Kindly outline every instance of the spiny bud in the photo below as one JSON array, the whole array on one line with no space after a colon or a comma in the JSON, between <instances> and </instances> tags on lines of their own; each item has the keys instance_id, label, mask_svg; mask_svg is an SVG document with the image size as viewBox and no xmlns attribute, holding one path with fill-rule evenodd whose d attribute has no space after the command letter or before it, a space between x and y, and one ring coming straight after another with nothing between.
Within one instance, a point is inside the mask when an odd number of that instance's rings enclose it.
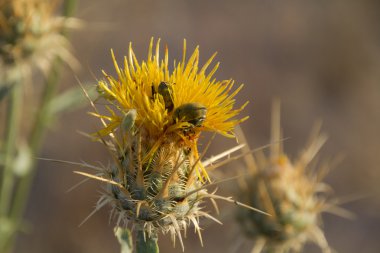
<instances>
[{"instance_id":1,"label":"spiny bud","mask_svg":"<svg viewBox=\"0 0 380 253\"><path fill-rule=\"evenodd\" d=\"M331 251L320 227L320 216L327 206L327 196L323 190L327 188L320 181L325 168L318 169L313 176L310 170L310 164L326 140L326 136L321 134L315 134L310 143L297 160L291 161L283 151L280 136L279 103L273 112L275 125L273 127L271 149L269 158L262 153L254 157L250 155L248 168L251 173L243 182L239 193L241 200L270 214L272 216L266 216L240 209L237 212L237 217L243 231L248 238L256 241L253 252L274 252L283 253L291 251L300 252L306 241L314 241L325 253Z\"/></svg>"}]
</instances>

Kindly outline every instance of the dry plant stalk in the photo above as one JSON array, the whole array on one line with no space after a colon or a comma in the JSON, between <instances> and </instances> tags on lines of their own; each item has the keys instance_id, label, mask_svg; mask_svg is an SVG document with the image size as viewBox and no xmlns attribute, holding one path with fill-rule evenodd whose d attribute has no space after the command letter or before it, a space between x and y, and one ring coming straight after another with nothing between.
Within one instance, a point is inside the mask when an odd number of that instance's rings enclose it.
<instances>
[{"instance_id":1,"label":"dry plant stalk","mask_svg":"<svg viewBox=\"0 0 380 253\"><path fill-rule=\"evenodd\" d=\"M108 104L107 109L109 113L105 115L98 112L95 106L92 114L101 120L103 128L92 136L97 140L102 142L112 155L114 165L104 168L99 168L95 175L79 172L81 174L105 182L107 186L102 197L98 201L95 212L107 204L112 206L112 217L116 217L117 226L127 227L129 224L138 234L138 238L157 238L159 232L170 234L174 243L177 236L183 249L182 234L192 222L201 240L201 231L198 218L205 217L216 220L201 208L204 199L222 198L207 191L206 186L209 182L207 170L202 164L197 144L201 132L206 131L215 132L232 138L234 126L246 119L231 119L239 114L246 104L237 109L233 109L235 102L234 98L243 85L231 93L234 84L232 80L217 81L212 77L220 64L216 64L207 74L207 69L214 58L215 54L200 68L198 67L199 55L198 47L186 61L186 41L184 41L182 62L174 62L174 71L169 71L169 57L167 47L161 60L159 40L154 51L153 38L150 43L147 61L138 62L130 44L128 55L124 60L124 68L119 67L112 51L117 77L113 77L103 72L106 79L99 81L97 88L101 98L105 99Z\"/></svg>"},{"instance_id":2,"label":"dry plant stalk","mask_svg":"<svg viewBox=\"0 0 380 253\"><path fill-rule=\"evenodd\" d=\"M245 158L250 175L245 179L241 181L241 188L239 194L241 200L270 214L272 216L265 216L239 208L237 213L238 221L247 238L255 240L255 245L251 253L268 252L280 253L291 252L300 252L307 241L311 241L318 245L324 253L330 253L331 250L321 228L321 212L333 209L344 216L347 212L335 206L328 196L329 188L322 180L331 166L327 163L320 165L314 161L320 149L327 140L326 135L319 133L319 126L313 131L308 144L296 160L291 161L283 150L283 144L281 140L280 115L280 107L278 100L273 105L271 147L269 156L259 152L256 156L250 155ZM245 139L243 134L240 130L236 133L241 140Z\"/></svg>"},{"instance_id":3,"label":"dry plant stalk","mask_svg":"<svg viewBox=\"0 0 380 253\"><path fill-rule=\"evenodd\" d=\"M58 112L51 101L55 98L60 62L63 61L75 66L76 62L70 53L70 44L64 35L67 28L75 27L79 23L74 19L68 18L74 10L75 0L67 0L62 4L64 16L57 16L58 8L62 1L38 0L0 0L0 102L6 105L6 112L0 122L0 132L3 137L0 142L0 252L10 252L17 233L24 227L23 215L33 178L35 163L34 157L38 154L44 132L50 120L55 117ZM46 78L42 84L31 86L32 72L36 66L41 70ZM36 95L36 90L41 92L41 96ZM72 104L66 102L67 108Z\"/></svg>"}]
</instances>

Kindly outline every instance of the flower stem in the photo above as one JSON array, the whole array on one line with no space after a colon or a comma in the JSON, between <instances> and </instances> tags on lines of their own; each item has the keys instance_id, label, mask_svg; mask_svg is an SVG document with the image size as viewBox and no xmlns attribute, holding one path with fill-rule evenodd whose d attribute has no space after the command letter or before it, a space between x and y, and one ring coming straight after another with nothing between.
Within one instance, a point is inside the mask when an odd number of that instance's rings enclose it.
<instances>
[{"instance_id":1,"label":"flower stem","mask_svg":"<svg viewBox=\"0 0 380 253\"><path fill-rule=\"evenodd\" d=\"M40 106L36 116L35 122L33 127L29 141L29 146L32 154L35 155L37 154L40 148L43 139L43 135L47 124L52 116L49 112L49 107L50 103L53 98L56 91L59 78L59 71L60 63L58 59L53 65L46 82L43 93ZM25 207L27 203L28 194L34 177L35 171L34 167L36 162L34 158L30 164L29 173L22 177L15 192L15 198L11 213L12 215L12 219L16 222L20 222L20 218L22 217Z\"/></svg>"},{"instance_id":2,"label":"flower stem","mask_svg":"<svg viewBox=\"0 0 380 253\"><path fill-rule=\"evenodd\" d=\"M136 252L139 253L159 253L158 241L158 237L157 234L153 234L153 232L149 237L144 231L140 230L137 232L136 247Z\"/></svg>"},{"instance_id":3,"label":"flower stem","mask_svg":"<svg viewBox=\"0 0 380 253\"><path fill-rule=\"evenodd\" d=\"M0 219L7 219L12 201L13 188L15 183L15 175L12 168L16 147L17 137L18 135L21 116L22 106L22 94L23 96L22 84L19 82L13 85L8 101L7 122L7 126L5 134L5 139L6 139L4 152L5 152L4 164L3 171L2 182L0 192ZM0 232L4 233L6 234L0 234L0 250L6 244L6 240L10 235L5 233L11 233L11 231L2 231L0 228Z\"/></svg>"},{"instance_id":4,"label":"flower stem","mask_svg":"<svg viewBox=\"0 0 380 253\"><path fill-rule=\"evenodd\" d=\"M132 235L129 229L125 228L117 227L115 229L115 235L117 238L121 247L121 253L132 253L133 251Z\"/></svg>"},{"instance_id":5,"label":"flower stem","mask_svg":"<svg viewBox=\"0 0 380 253\"><path fill-rule=\"evenodd\" d=\"M32 155L36 156L40 148L44 131L51 115L49 115L49 109L50 101L54 96L59 78L58 77L58 71L60 63L58 59L53 65L45 85L39 109L35 118L35 121L28 144ZM4 244L5 252L10 252L14 241L16 233L22 225L22 217L26 206L29 193L35 174L35 166L36 162L33 157L29 164L29 169L25 170L29 172L20 178L15 190L14 191L14 199L12 205L7 215L11 222L14 228L12 233L5 240ZM12 192L13 185L12 184L9 193ZM13 183L16 178L12 177ZM8 152L8 147L5 148Z\"/></svg>"},{"instance_id":6,"label":"flower stem","mask_svg":"<svg viewBox=\"0 0 380 253\"><path fill-rule=\"evenodd\" d=\"M30 150L33 155L36 155L39 151L43 138L47 123L55 116L50 113L50 106L56 92L59 79L59 72L61 65L61 59L56 59L53 63L48 77L47 78L42 97L40 106L38 111L36 117L29 141ZM36 161L34 159L30 164L30 173L29 173L21 179L15 194L15 201L12 210L12 218L17 221L19 221L23 214L31 185L34 177L35 171L34 169ZM76 0L66 0L63 7L64 11L64 16L68 17L72 16L75 11L76 4ZM66 31L62 32L66 35Z\"/></svg>"},{"instance_id":7,"label":"flower stem","mask_svg":"<svg viewBox=\"0 0 380 253\"><path fill-rule=\"evenodd\" d=\"M6 237L0 238L0 252L10 252L14 243L16 233L22 224L22 217L26 206L29 193L34 178L36 162L34 158L29 164L28 173L21 177L13 193L14 182L15 180L11 166L14 155L15 143L15 139L17 135L19 125L20 109L21 105L14 106L19 111L11 111L8 113L9 117L9 124L7 136L5 167L2 188L0 194L0 218L4 215L11 223L13 228ZM39 152L45 130L48 123L54 115L51 115L50 106L56 92L59 79L59 72L61 65L61 59L56 59L53 63L45 84L42 96L28 143L31 154L35 157ZM64 16L71 16L75 10L76 0L66 0L64 3ZM22 103L21 98L22 92L18 91L21 93L13 103ZM13 93L20 89L21 91L22 84L14 86ZM12 204L10 198L14 193L14 199ZM66 30L61 33L66 34Z\"/></svg>"},{"instance_id":8,"label":"flower stem","mask_svg":"<svg viewBox=\"0 0 380 253\"><path fill-rule=\"evenodd\" d=\"M7 123L7 128L5 136L6 141L5 148L5 154L3 175L1 188L0 195L0 216L7 216L11 202L12 188L14 181L14 175L12 169L12 164L14 156L17 136L18 135L19 125L21 115L22 103L22 88L21 84L16 84L12 88L8 102Z\"/></svg>"}]
</instances>

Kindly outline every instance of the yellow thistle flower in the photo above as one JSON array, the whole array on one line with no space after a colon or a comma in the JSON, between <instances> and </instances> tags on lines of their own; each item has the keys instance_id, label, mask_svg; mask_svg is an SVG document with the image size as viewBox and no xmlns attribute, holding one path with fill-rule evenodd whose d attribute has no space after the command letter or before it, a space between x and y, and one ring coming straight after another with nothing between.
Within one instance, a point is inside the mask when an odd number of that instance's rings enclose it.
<instances>
[{"instance_id":1,"label":"yellow thistle flower","mask_svg":"<svg viewBox=\"0 0 380 253\"><path fill-rule=\"evenodd\" d=\"M71 18L67 18L55 16L56 7L58 6L59 0L54 1L48 0L0 0L0 76L3 75L3 80L6 79L11 81L15 79L17 80L22 77L26 79L30 74L32 67L37 66L45 73L48 71L53 59L58 57L67 62L72 66L78 64L70 52L70 44L61 33L64 29L78 26L78 21Z\"/></svg>"},{"instance_id":2,"label":"yellow thistle flower","mask_svg":"<svg viewBox=\"0 0 380 253\"><path fill-rule=\"evenodd\" d=\"M238 109L233 109L235 102L234 98L244 85L239 86L235 91L229 94L234 84L233 80L216 81L213 75L217 70L219 63L215 65L209 73L206 72L216 54L215 54L199 69L199 53L198 46L186 62L186 40L184 42L182 62L174 63L174 69L170 74L169 67L169 57L167 47L164 56L164 60L160 59L159 39L156 45L155 51L153 55L153 38L150 43L147 61L138 62L130 43L128 57L124 57L124 68L119 67L112 51L113 60L117 75L117 79L104 72L106 79L98 83L98 90L103 97L116 107L116 111L108 107L111 115L102 115L95 113L99 118L107 120L106 126L97 134L104 136L111 134L120 126L124 116L131 109L136 110L135 124L144 129L154 143L148 155L144 160L148 158L168 136L179 136L184 141L190 144L197 154L196 141L201 131L213 131L232 138L234 126L248 118L238 119L231 119L238 115L248 102Z\"/></svg>"},{"instance_id":3,"label":"yellow thistle flower","mask_svg":"<svg viewBox=\"0 0 380 253\"><path fill-rule=\"evenodd\" d=\"M239 195L244 202L268 213L271 216L266 216L240 209L238 211L238 220L247 238L255 240L255 246L252 253L269 252L283 253L288 252L300 252L307 241L315 242L325 253L331 252L326 239L321 228L321 212L326 211L334 211L343 215L348 213L333 204L327 194L328 187L321 181L326 174L328 167L328 163L316 169L312 169L316 165L313 161L326 140L326 136L317 131L313 132L309 144L295 161L291 161L284 152L281 141L280 116L279 102L277 103L272 114L272 124L271 151L268 157L261 153L256 156L250 156L245 159L251 175L241 182L241 188ZM240 138L244 139L243 133L239 132Z\"/></svg>"},{"instance_id":4,"label":"yellow thistle flower","mask_svg":"<svg viewBox=\"0 0 380 253\"><path fill-rule=\"evenodd\" d=\"M97 175L81 174L105 182L108 186L104 195L99 201L95 211L109 203L113 206L113 212L117 218L119 225L131 224L139 233L143 233L150 237L156 237L158 231L171 234L173 241L177 235L182 245L181 232L192 223L200 237L199 217L214 218L202 210L200 205L205 198L214 199L224 199L233 203L231 199L207 193L205 186L209 180L206 170L200 160L203 156L198 154L197 143L201 131L213 131L233 138L233 127L247 118L233 119L244 108L245 104L238 109L233 109L235 102L234 97L243 86L230 93L233 86L233 80L217 81L212 77L220 64L215 65L209 73L206 72L215 55L210 58L202 68L198 68L199 54L198 47L186 62L186 41L183 46L183 61L174 64L174 70L169 72L169 56L166 48L164 58L160 60L160 50L158 41L153 55L153 38L149 47L148 59L139 63L130 44L128 57L125 57L123 69L119 67L112 52L117 78L104 73L106 79L99 81L97 89L101 97L108 102L108 114L100 114L93 105L95 110L93 114L101 120L103 127L94 137L103 142L113 155L114 165L109 168L101 168Z\"/></svg>"},{"instance_id":5,"label":"yellow thistle flower","mask_svg":"<svg viewBox=\"0 0 380 253\"><path fill-rule=\"evenodd\" d=\"M234 101L233 97L242 89L242 84L233 94L228 94L235 83L231 80L217 81L212 77L219 65L218 62L208 74L206 72L216 54L214 54L199 70L199 51L197 47L186 63L186 40L184 43L182 61L174 65L175 69L170 74L169 67L169 59L167 47L165 51L164 59L160 59L160 55L159 40L157 43L155 53L153 55L153 38L149 47L148 57L147 61L138 62L130 43L129 50L129 55L124 60L124 69L119 67L112 51L113 59L118 78L116 79L104 73L107 80L99 82L99 90L104 93L105 97L111 101L115 100L121 112L126 112L131 109L137 109L137 114L136 123L144 125L151 135L161 135L166 131L169 133L174 132L182 127L185 122L173 122L171 111L166 108L165 103L166 96L157 92L161 83L165 82L170 90L168 95L172 101L175 109L187 103L200 103L207 109L206 118L200 130L216 131L227 136L233 136L232 131L235 125L247 118L236 120L229 120L235 116L243 109L245 105L238 109L233 111ZM116 116L110 118L110 122L108 126L115 125L121 121L121 118ZM115 128L110 126L103 134L108 134Z\"/></svg>"}]
</instances>

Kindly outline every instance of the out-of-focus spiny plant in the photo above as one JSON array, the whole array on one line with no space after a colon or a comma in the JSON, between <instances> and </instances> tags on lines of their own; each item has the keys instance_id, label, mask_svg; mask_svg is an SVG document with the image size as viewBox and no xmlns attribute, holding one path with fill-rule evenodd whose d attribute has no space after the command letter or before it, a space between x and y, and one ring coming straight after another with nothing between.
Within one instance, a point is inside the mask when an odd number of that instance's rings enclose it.
<instances>
[{"instance_id":1,"label":"out-of-focus spiny plant","mask_svg":"<svg viewBox=\"0 0 380 253\"><path fill-rule=\"evenodd\" d=\"M65 62L72 66L77 64L70 51L70 44L65 36L67 29L79 26L79 22L70 17L74 10L75 0L58 1L42 0L0 0L0 103L6 108L1 108L5 113L0 121L0 132L2 136L0 142L0 252L10 252L16 235L23 227L23 214L34 173L35 161L34 159L38 153L44 131L51 120L62 110L72 108L81 100L79 87L57 96L57 83L59 79L59 71L61 63ZM35 77L35 67L44 73L41 77ZM43 80L40 84L32 80ZM63 11L63 16L59 16L59 11Z\"/></svg>"},{"instance_id":2,"label":"out-of-focus spiny plant","mask_svg":"<svg viewBox=\"0 0 380 253\"><path fill-rule=\"evenodd\" d=\"M11 82L29 78L35 65L47 75L56 57L72 64L76 63L70 52L70 45L63 33L65 29L77 26L77 21L71 18L55 15L60 1L56 0L51 1L47 0L0 0L0 65L2 81L6 81Z\"/></svg>"},{"instance_id":3,"label":"out-of-focus spiny plant","mask_svg":"<svg viewBox=\"0 0 380 253\"><path fill-rule=\"evenodd\" d=\"M270 155L266 156L263 152L258 152L255 156L250 155L245 158L250 175L240 182L240 200L270 214L270 216L258 215L253 212L247 212L243 209L237 210L237 217L241 228L248 239L256 241L252 253L268 252L273 253L300 252L307 241L313 242L320 247L324 253L329 253L331 250L321 228L321 212L329 211L348 216L348 212L334 205L328 194L330 188L322 182L331 164L327 163L319 165L315 161L317 154L327 139L326 135L319 133L319 127L313 131L309 142L296 160L291 161L283 150L283 144L281 140L280 115L279 101L274 103L272 115L272 129ZM245 140L243 133L238 129L238 136L241 141Z\"/></svg>"},{"instance_id":4,"label":"out-of-focus spiny plant","mask_svg":"<svg viewBox=\"0 0 380 253\"><path fill-rule=\"evenodd\" d=\"M103 127L93 137L104 144L113 156L113 166L97 169L97 174L79 173L106 183L104 193L98 202L94 212L108 204L112 206L112 217L115 217L117 227L122 227L116 233L121 241L125 238L130 238L127 228L131 228L137 235L135 245L137 252L158 252L157 239L159 232L170 234L173 242L178 238L183 248L182 235L190 224L192 223L202 242L199 220L201 217L214 218L202 209L202 202L208 198L214 203L214 199L225 199L232 202L231 198L226 198L207 192L206 188L210 183L206 165L200 161L204 155L198 153L198 140L202 131L215 132L233 138L233 127L247 118L235 119L245 105L235 110L235 96L243 86L231 92L234 84L232 80L217 81L213 76L219 65L217 63L209 72L207 70L215 56L215 54L200 68L198 46L187 61L186 56L186 40L184 44L182 61L174 61L173 71L169 70L169 57L167 47L161 59L159 41L154 48L153 38L150 43L147 61L138 62L130 43L128 56L124 58L124 67L119 67L112 51L112 55L117 75L113 77L104 72L104 79L98 82L97 89L101 98L107 102L107 114L98 112L95 106L92 114L101 120ZM125 239L124 248L131 251L129 239Z\"/></svg>"}]
</instances>

